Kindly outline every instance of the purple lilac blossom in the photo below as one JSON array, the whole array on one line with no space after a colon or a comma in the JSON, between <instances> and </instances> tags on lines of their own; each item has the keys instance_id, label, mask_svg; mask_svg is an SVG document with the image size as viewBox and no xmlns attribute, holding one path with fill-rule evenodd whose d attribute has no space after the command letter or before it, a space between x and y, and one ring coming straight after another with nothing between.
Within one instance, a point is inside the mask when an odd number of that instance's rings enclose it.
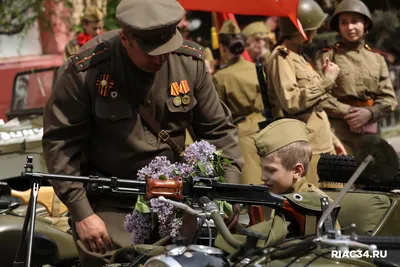
<instances>
[{"instance_id":1,"label":"purple lilac blossom","mask_svg":"<svg viewBox=\"0 0 400 267\"><path fill-rule=\"evenodd\" d=\"M137 176L138 180L146 180L147 176L151 177L155 179L159 179L160 176L163 175L169 178L174 176L173 173L175 166L175 165L170 162L165 156L157 156L147 165L138 171Z\"/></svg>"},{"instance_id":2,"label":"purple lilac blossom","mask_svg":"<svg viewBox=\"0 0 400 267\"><path fill-rule=\"evenodd\" d=\"M149 239L152 231L152 225L151 214L144 214L136 210L132 210L134 211L130 214L126 215L124 225L125 230L130 233L131 233L132 237L132 242L134 245L138 244L142 244L146 243L144 242Z\"/></svg>"},{"instance_id":3,"label":"purple lilac blossom","mask_svg":"<svg viewBox=\"0 0 400 267\"><path fill-rule=\"evenodd\" d=\"M183 177L181 178L186 178L190 176L195 170L194 166L186 164L187 163L182 163L178 162L180 163L176 163L176 168L175 172L177 175Z\"/></svg>"},{"instance_id":4,"label":"purple lilac blossom","mask_svg":"<svg viewBox=\"0 0 400 267\"><path fill-rule=\"evenodd\" d=\"M200 161L204 163L213 160L214 156L213 154L216 152L216 147L213 145L207 142L208 141L200 140L202 141L197 141L192 144L184 151L184 155L185 161L189 164L195 164Z\"/></svg>"},{"instance_id":5,"label":"purple lilac blossom","mask_svg":"<svg viewBox=\"0 0 400 267\"><path fill-rule=\"evenodd\" d=\"M151 199L150 202L152 212L157 214L158 219L159 223L159 233L161 237L170 236L174 238L175 237L180 234L179 233L179 220L175 220L174 206L168 203L162 202L157 199Z\"/></svg>"}]
</instances>

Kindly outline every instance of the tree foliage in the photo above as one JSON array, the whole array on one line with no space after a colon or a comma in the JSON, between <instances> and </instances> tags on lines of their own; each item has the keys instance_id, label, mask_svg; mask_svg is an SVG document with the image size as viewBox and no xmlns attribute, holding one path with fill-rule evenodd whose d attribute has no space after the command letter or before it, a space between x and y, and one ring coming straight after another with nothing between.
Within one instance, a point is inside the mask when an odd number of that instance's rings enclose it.
<instances>
[{"instance_id":1,"label":"tree foliage","mask_svg":"<svg viewBox=\"0 0 400 267\"><path fill-rule=\"evenodd\" d=\"M46 11L44 3L45 0L0 0L0 34L11 35L23 32L31 27L35 23L38 18L43 18L43 15ZM68 0L50 0L56 3L64 2L69 7L71 6L71 2Z\"/></svg>"}]
</instances>

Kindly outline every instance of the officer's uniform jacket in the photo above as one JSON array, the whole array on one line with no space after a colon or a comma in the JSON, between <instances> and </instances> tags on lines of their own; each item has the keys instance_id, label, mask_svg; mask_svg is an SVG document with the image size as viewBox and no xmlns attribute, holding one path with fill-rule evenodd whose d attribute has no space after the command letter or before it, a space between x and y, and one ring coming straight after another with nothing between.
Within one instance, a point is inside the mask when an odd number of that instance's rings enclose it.
<instances>
[{"instance_id":1,"label":"officer's uniform jacket","mask_svg":"<svg viewBox=\"0 0 400 267\"><path fill-rule=\"evenodd\" d=\"M261 175L260 161L252 137L259 129L258 123L265 120L265 118L262 113L263 109L263 104L256 71L255 64L248 61L240 56L229 61L228 66L217 72L213 76L214 83L220 98L228 107L232 113L234 123L237 125L239 133L239 141L245 164L242 172L241 183L248 184L259 184Z\"/></svg>"},{"instance_id":2,"label":"officer's uniform jacket","mask_svg":"<svg viewBox=\"0 0 400 267\"><path fill-rule=\"evenodd\" d=\"M267 63L267 76L269 96L272 110L274 118L291 117L303 121L306 125L309 131L309 142L314 154L326 153L333 151L333 143L338 141L330 132L330 126L327 115L323 109L327 106L336 106L339 102L329 94L330 89L334 82L327 78L322 78L302 56L289 50L285 47L281 45L275 48L270 57Z\"/></svg>"},{"instance_id":3,"label":"officer's uniform jacket","mask_svg":"<svg viewBox=\"0 0 400 267\"><path fill-rule=\"evenodd\" d=\"M358 139L361 135L350 131L348 124L342 117L347 114L351 106L363 106L372 112L372 118L371 122L376 122L382 119L395 109L397 101L389 75L388 68L383 56L371 50L369 46L363 42L352 44L342 41L331 47L319 51L316 58L316 67L319 72L323 73L322 68L327 57L340 67L340 73L332 89L332 95L341 102L340 106L332 106L325 108L330 120L332 128L339 139L345 141L352 143Z\"/></svg>"},{"instance_id":4,"label":"officer's uniform jacket","mask_svg":"<svg viewBox=\"0 0 400 267\"><path fill-rule=\"evenodd\" d=\"M223 151L223 156L232 159L233 167L226 169L226 179L231 182L238 182L243 162L238 144L237 132L228 109L219 99L203 60L202 47L194 43L185 42L181 48L171 54L160 71L154 74L142 71L132 63L121 43L118 29L96 37L83 46L80 53L69 59L60 69L53 93L45 108L43 146L46 163L50 173L76 175L86 172L90 174L94 172L107 176L125 177L134 180L139 169L146 165L156 156L165 156L171 161L178 159L169 146L151 133L136 111L139 105L143 105L175 142L183 148L185 140L185 129L191 125L198 138L208 141ZM57 194L70 210L72 217L76 222L93 214L85 190L80 183L64 182L55 182L54 187ZM189 104L175 105L171 93L171 84L183 86L191 100ZM125 199L121 204L133 207L134 204Z\"/></svg>"}]
</instances>

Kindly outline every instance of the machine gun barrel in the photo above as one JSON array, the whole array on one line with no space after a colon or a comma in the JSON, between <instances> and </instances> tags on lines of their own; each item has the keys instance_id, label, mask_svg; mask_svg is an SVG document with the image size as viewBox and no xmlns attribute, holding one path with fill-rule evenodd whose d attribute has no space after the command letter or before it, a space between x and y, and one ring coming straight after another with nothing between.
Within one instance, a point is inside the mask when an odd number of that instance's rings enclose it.
<instances>
[{"instance_id":1,"label":"machine gun barrel","mask_svg":"<svg viewBox=\"0 0 400 267\"><path fill-rule=\"evenodd\" d=\"M267 186L255 185L231 184L218 182L217 178L196 177L183 180L180 176L172 179L164 180L149 178L145 181L141 181L125 179L114 177L107 178L95 176L77 176L53 174L46 174L38 172L33 172L29 168L21 173L21 177L37 181L44 179L52 180L65 181L80 182L85 184L89 194L96 194L132 196L143 195L148 199L161 196L173 199L180 201L184 198L198 198L206 196L212 199L224 200L233 203L239 203L253 205L264 205L274 208L278 208L282 207L284 200L283 196L271 193Z\"/></svg>"}]
</instances>

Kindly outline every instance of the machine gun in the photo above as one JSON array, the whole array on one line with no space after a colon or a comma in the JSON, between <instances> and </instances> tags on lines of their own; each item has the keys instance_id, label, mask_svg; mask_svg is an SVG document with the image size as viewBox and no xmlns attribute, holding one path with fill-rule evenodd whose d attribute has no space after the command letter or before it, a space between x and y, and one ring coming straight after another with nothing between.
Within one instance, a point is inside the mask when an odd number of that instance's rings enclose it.
<instances>
[{"instance_id":1,"label":"machine gun","mask_svg":"<svg viewBox=\"0 0 400 267\"><path fill-rule=\"evenodd\" d=\"M264 75L263 67L262 62L258 61L256 63L256 71L260 90L262 98L264 109L264 114L266 118L266 120L259 123L259 128L262 129L264 128L275 120L273 116L269 99L268 90L266 85L266 81Z\"/></svg>"},{"instance_id":2,"label":"machine gun","mask_svg":"<svg viewBox=\"0 0 400 267\"><path fill-rule=\"evenodd\" d=\"M21 174L21 178L30 179L32 187L31 194L23 227L19 245L14 263L15 267L26 266L30 266L30 261L32 250L32 242L35 225L36 207L41 180L51 180L81 182L85 184L89 194L106 195L115 195L134 198L141 194L147 199L163 196L164 198L180 201L190 198L197 202L200 197L206 196L211 199L221 200L233 203L238 203L252 205L266 206L272 208L290 218L294 223L298 225L300 235L304 235L306 216L302 211L295 207L285 197L270 192L267 186L255 185L229 184L219 182L217 178L197 177L185 179L178 177L166 180L158 180L153 178L149 178L145 181L122 179L115 177L106 178L97 176L76 176L48 174L33 172L33 158L28 156L24 171ZM28 242L26 257L26 265L22 259L22 250L25 246L25 242ZM258 221L263 220L260 217Z\"/></svg>"}]
</instances>

